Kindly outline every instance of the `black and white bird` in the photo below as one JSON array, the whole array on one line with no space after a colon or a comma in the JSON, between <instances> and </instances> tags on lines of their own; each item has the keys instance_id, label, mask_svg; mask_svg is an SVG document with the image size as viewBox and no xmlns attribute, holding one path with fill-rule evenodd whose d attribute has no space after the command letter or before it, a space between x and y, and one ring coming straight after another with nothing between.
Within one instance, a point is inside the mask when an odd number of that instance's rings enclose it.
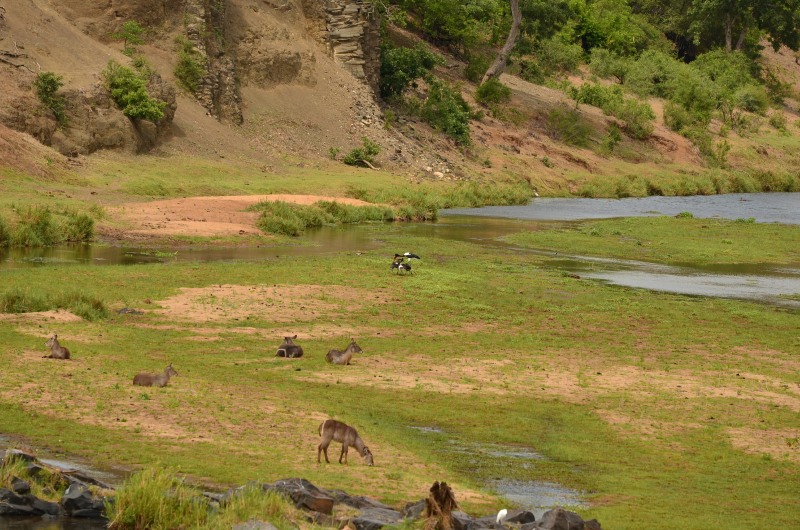
<instances>
[{"instance_id":1,"label":"black and white bird","mask_svg":"<svg viewBox=\"0 0 800 530\"><path fill-rule=\"evenodd\" d=\"M406 252L401 256L408 259L416 259L420 260L422 258L416 254L410 252ZM397 257L401 255L397 254L394 256Z\"/></svg>"},{"instance_id":2,"label":"black and white bird","mask_svg":"<svg viewBox=\"0 0 800 530\"><path fill-rule=\"evenodd\" d=\"M411 265L403 262L402 257L399 259L395 259L391 266L391 270L397 270L398 274L401 272L408 272L413 274L413 271L411 269Z\"/></svg>"}]
</instances>

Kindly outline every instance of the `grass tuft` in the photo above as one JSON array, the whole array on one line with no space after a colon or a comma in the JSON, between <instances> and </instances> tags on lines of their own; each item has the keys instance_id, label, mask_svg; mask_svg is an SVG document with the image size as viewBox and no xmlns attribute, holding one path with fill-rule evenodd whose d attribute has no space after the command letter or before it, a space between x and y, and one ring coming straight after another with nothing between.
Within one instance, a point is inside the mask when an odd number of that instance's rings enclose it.
<instances>
[{"instance_id":1,"label":"grass tuft","mask_svg":"<svg viewBox=\"0 0 800 530\"><path fill-rule=\"evenodd\" d=\"M63 293L52 295L32 290L16 287L0 294L0 313L21 313L38 312L59 309L65 309L89 321L103 320L109 317L110 313L105 303L101 300L85 294L76 292Z\"/></svg>"}]
</instances>

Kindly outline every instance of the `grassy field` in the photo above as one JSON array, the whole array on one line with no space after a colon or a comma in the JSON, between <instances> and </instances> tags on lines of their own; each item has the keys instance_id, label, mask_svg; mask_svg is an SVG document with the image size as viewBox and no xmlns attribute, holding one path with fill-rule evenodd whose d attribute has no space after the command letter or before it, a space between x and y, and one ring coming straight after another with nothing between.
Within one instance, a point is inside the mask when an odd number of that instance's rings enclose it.
<instances>
[{"instance_id":1,"label":"grassy field","mask_svg":"<svg viewBox=\"0 0 800 530\"><path fill-rule=\"evenodd\" d=\"M370 228L385 247L364 253L245 262L124 266L52 266L1 271L0 299L22 295L39 300L72 299L77 292L110 308L110 317L87 320L63 312L0 314L0 432L14 434L48 450L84 456L99 464L167 465L206 483L224 485L301 476L324 487L371 495L397 505L424 497L433 480L447 480L467 512L486 514L505 504L491 493L494 479L554 482L583 492L588 506L575 510L609 528L753 528L763 524L797 526L796 496L800 480L800 347L796 314L752 303L688 297L608 286L567 276L534 256L470 244L412 237L398 225L377 225ZM702 262L702 253L678 246L676 235L699 220L664 218L638 228L591 222L575 232L541 231L516 238L576 252L576 239L601 240L618 256L645 259L613 232L661 245L658 255L684 255ZM317 426L329 416L354 425L375 454L376 467L368 467L351 451L349 466L316 463ZM754 240L777 237L775 263L796 260L796 229L745 223L698 230L710 234L707 244L742 250ZM160 371L171 362L180 374L164 389L133 387L130 381L139 370ZM424 256L414 275L399 276L389 273L390 255L407 248ZM366 350L349 366L331 366L323 360L328 349L344 347L351 336ZM43 360L45 339L54 332L74 354L71 361ZM307 355L294 361L274 357L283 335L296 334ZM540 453L542 460L521 460L506 454L523 450ZM116 314L122 306L144 310L144 315ZM593 229L606 237L585 234Z\"/></svg>"}]
</instances>

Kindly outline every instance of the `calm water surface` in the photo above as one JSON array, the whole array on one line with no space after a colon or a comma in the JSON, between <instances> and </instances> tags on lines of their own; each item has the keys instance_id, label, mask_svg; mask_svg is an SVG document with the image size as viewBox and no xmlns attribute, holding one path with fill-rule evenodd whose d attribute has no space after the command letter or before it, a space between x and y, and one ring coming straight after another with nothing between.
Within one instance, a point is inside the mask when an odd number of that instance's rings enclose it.
<instances>
[{"instance_id":1,"label":"calm water surface","mask_svg":"<svg viewBox=\"0 0 800 530\"><path fill-rule=\"evenodd\" d=\"M770 194L737 194L693 197L656 197L621 199L535 199L525 206L493 207L441 211L441 220L436 223L397 224L389 228L398 234L471 242L489 246L513 247L499 239L509 234L530 229L532 222L566 223L586 219L634 216L672 215L687 211L698 217L715 217L729 219L754 219L760 222L777 222L787 224L800 224L800 194L774 193ZM800 274L800 265L778 266L762 264L694 266L668 266L636 261L605 259L517 248L517 252L527 252L548 258L543 265L617 285L691 295L745 299L796 309L800 308ZM108 264L130 264L167 263L176 261L258 260L279 259L283 256L309 256L334 253L365 251L384 247L379 234L385 233L384 226L379 231L369 224L350 227L327 227L311 231L295 246L274 246L182 249L178 251L92 245L68 246L37 249L0 250L0 268L33 267L59 263Z\"/></svg>"}]
</instances>

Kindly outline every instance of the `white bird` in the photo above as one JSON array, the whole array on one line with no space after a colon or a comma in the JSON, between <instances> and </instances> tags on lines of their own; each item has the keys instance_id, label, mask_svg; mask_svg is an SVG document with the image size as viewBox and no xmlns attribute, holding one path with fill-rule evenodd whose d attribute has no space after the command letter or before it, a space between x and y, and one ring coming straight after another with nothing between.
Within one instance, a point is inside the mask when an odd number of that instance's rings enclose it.
<instances>
[{"instance_id":1,"label":"white bird","mask_svg":"<svg viewBox=\"0 0 800 530\"><path fill-rule=\"evenodd\" d=\"M502 524L502 523L507 516L509 510L505 509L501 509L497 514L496 520L497 524Z\"/></svg>"}]
</instances>

